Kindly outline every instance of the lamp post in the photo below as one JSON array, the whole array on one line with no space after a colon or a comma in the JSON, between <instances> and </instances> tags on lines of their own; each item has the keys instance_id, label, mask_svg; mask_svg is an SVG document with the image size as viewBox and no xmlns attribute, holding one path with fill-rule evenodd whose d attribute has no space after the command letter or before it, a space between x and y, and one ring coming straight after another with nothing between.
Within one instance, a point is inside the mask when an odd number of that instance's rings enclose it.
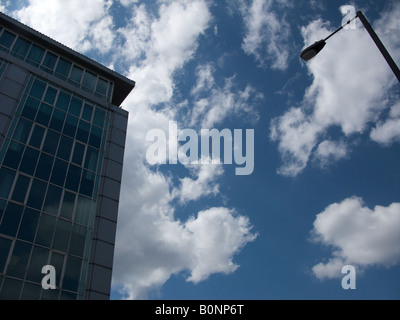
<instances>
[{"instance_id":1,"label":"lamp post","mask_svg":"<svg viewBox=\"0 0 400 320\"><path fill-rule=\"evenodd\" d=\"M359 18L368 32L380 51L392 70L395 75L400 83L400 70L379 38L366 18L362 12L358 11L356 16L353 19L349 20L347 24L349 24L357 18ZM344 26L342 26L325 39L319 41L310 46L304 50L303 50L301 54L301 58L306 62L314 58L325 46L328 39L338 32L344 28Z\"/></svg>"}]
</instances>

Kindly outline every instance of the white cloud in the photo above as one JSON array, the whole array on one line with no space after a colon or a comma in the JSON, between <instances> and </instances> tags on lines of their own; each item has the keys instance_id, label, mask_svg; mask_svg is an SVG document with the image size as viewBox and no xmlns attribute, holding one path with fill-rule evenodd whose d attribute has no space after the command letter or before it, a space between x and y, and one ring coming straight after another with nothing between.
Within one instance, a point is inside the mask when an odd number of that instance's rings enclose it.
<instances>
[{"instance_id":1,"label":"white cloud","mask_svg":"<svg viewBox=\"0 0 400 320\"><path fill-rule=\"evenodd\" d=\"M360 270L376 265L381 265L389 267L399 263L400 259L400 235L399 231L400 227L400 203L394 203L387 207L377 206L372 210L365 206L360 198L355 197L344 200L342 203L336 203L329 206L321 213L317 215L312 233L314 241L325 245L332 249L332 256L326 263L322 262L316 265L312 268L314 275L320 279L341 277L341 268L345 265L351 265L356 266Z\"/></svg>"},{"instance_id":2,"label":"white cloud","mask_svg":"<svg viewBox=\"0 0 400 320\"><path fill-rule=\"evenodd\" d=\"M328 40L325 48L319 55L307 64L308 71L313 78L311 86L306 90L302 105L291 109L281 116L271 121L271 139L279 143L279 148L284 163L278 171L282 174L289 176L295 176L304 170L313 154L318 158L321 152L319 138L326 137L328 129L332 127L339 127L343 134L341 138L345 143L355 135L364 133L370 129L371 123L376 123L379 119L382 112L390 108L390 99L391 91L397 83L391 71L370 37L358 20L356 30L344 30ZM395 5L392 11L383 13L381 19L376 22L376 30L389 45L394 57L400 57L400 38L392 36L385 28L389 28L393 33L398 24L395 12L400 13L400 5ZM302 33L305 40L305 47L328 36L333 30L325 23L319 19L302 28ZM396 118L389 120L385 127L381 122L370 137L378 141L396 138L398 131L392 129ZM350 150L345 148L341 148L336 160L343 159Z\"/></svg>"},{"instance_id":3,"label":"white cloud","mask_svg":"<svg viewBox=\"0 0 400 320\"><path fill-rule=\"evenodd\" d=\"M288 6L287 0L253 0L250 6L247 1L240 1L240 10L243 16L246 28L246 33L242 47L246 54L254 56L257 62L264 66L268 62L272 69L286 70L288 66L289 52L288 40L290 33L290 26L285 19L283 14L279 16L272 8L273 4L282 7Z\"/></svg>"},{"instance_id":4,"label":"white cloud","mask_svg":"<svg viewBox=\"0 0 400 320\"><path fill-rule=\"evenodd\" d=\"M320 163L321 167L327 167L331 162L335 162L346 157L348 154L348 147L343 141L335 142L328 140L324 140L326 141L321 142L314 153L315 159L317 161Z\"/></svg>"},{"instance_id":5,"label":"white cloud","mask_svg":"<svg viewBox=\"0 0 400 320\"><path fill-rule=\"evenodd\" d=\"M388 118L384 121L378 122L375 128L371 132L370 136L372 140L385 145L391 145L392 143L400 141L400 103L397 103L392 107Z\"/></svg>"}]
</instances>

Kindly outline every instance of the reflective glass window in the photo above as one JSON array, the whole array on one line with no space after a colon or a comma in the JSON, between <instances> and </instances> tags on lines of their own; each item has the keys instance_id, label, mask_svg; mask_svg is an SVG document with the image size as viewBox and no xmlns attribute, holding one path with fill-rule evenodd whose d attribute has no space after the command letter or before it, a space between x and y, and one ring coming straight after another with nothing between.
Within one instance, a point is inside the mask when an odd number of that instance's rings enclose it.
<instances>
[{"instance_id":1,"label":"reflective glass window","mask_svg":"<svg viewBox=\"0 0 400 320\"><path fill-rule=\"evenodd\" d=\"M106 96L107 94L108 85L108 81L105 80L101 78L99 78L97 84L96 88L96 92L102 94L100 95Z\"/></svg>"},{"instance_id":2,"label":"reflective glass window","mask_svg":"<svg viewBox=\"0 0 400 320\"><path fill-rule=\"evenodd\" d=\"M102 134L102 130L100 128L93 126L92 127L89 139L89 144L94 147L99 149L101 145Z\"/></svg>"},{"instance_id":3,"label":"reflective glass window","mask_svg":"<svg viewBox=\"0 0 400 320\"><path fill-rule=\"evenodd\" d=\"M75 144L72 160L73 163L80 165L82 165L83 158L85 149L85 145L81 144L77 142ZM79 132L79 129L78 130Z\"/></svg>"},{"instance_id":4,"label":"reflective glass window","mask_svg":"<svg viewBox=\"0 0 400 320\"><path fill-rule=\"evenodd\" d=\"M83 170L83 171L80 188L79 192L84 195L91 197L92 197L94 187L95 175L95 174L89 171L85 170Z\"/></svg>"},{"instance_id":5,"label":"reflective glass window","mask_svg":"<svg viewBox=\"0 0 400 320\"><path fill-rule=\"evenodd\" d=\"M13 237L15 237L17 232L18 228L22 215L23 207L20 205L13 203L9 202L5 211L3 215L3 218L0 227L0 233Z\"/></svg>"},{"instance_id":6,"label":"reflective glass window","mask_svg":"<svg viewBox=\"0 0 400 320\"><path fill-rule=\"evenodd\" d=\"M21 162L20 171L30 175L34 175L33 174L35 170L39 155L39 151L35 149L28 147L27 147L24 154L23 158Z\"/></svg>"},{"instance_id":7,"label":"reflective glass window","mask_svg":"<svg viewBox=\"0 0 400 320\"><path fill-rule=\"evenodd\" d=\"M4 281L2 289L0 292L0 300L17 300L19 299L23 283L22 281L13 279L11 278L5 278Z\"/></svg>"},{"instance_id":8,"label":"reflective glass window","mask_svg":"<svg viewBox=\"0 0 400 320\"><path fill-rule=\"evenodd\" d=\"M74 65L71 72L70 79L74 81L72 83L76 84L76 83L80 84L82 78L83 70L83 69Z\"/></svg>"},{"instance_id":9,"label":"reflective glass window","mask_svg":"<svg viewBox=\"0 0 400 320\"><path fill-rule=\"evenodd\" d=\"M25 208L23 216L20 227L18 233L18 238L22 240L25 240L33 243L35 235L39 220L40 212L29 208Z\"/></svg>"},{"instance_id":10,"label":"reflective glass window","mask_svg":"<svg viewBox=\"0 0 400 320\"><path fill-rule=\"evenodd\" d=\"M75 97L73 97L70 104L69 111L68 111L69 113L78 117L80 117L81 112L82 108L83 101L82 100Z\"/></svg>"},{"instance_id":11,"label":"reflective glass window","mask_svg":"<svg viewBox=\"0 0 400 320\"><path fill-rule=\"evenodd\" d=\"M6 30L4 30L3 33L0 38L0 45L8 49L10 49L16 37L17 36L11 33Z\"/></svg>"},{"instance_id":12,"label":"reflective glass window","mask_svg":"<svg viewBox=\"0 0 400 320\"><path fill-rule=\"evenodd\" d=\"M0 273L3 273L7 260L10 248L11 248L12 241L7 239L3 238L0 237ZM1 281L0 283L1 285Z\"/></svg>"},{"instance_id":13,"label":"reflective glass window","mask_svg":"<svg viewBox=\"0 0 400 320\"><path fill-rule=\"evenodd\" d=\"M76 139L86 144L88 140L90 129L90 125L88 122L81 120L80 119L78 129L76 135Z\"/></svg>"},{"instance_id":14,"label":"reflective glass window","mask_svg":"<svg viewBox=\"0 0 400 320\"><path fill-rule=\"evenodd\" d=\"M49 249L41 248L43 247L34 246L31 258L27 272L26 280L31 281L38 283L42 283L41 282L44 276L41 272L43 267L44 266L48 264L49 253Z\"/></svg>"},{"instance_id":15,"label":"reflective glass window","mask_svg":"<svg viewBox=\"0 0 400 320\"><path fill-rule=\"evenodd\" d=\"M73 212L75 201L75 194L65 191L61 209L60 216L70 220L72 219Z\"/></svg>"},{"instance_id":16,"label":"reflective glass window","mask_svg":"<svg viewBox=\"0 0 400 320\"><path fill-rule=\"evenodd\" d=\"M96 171L98 158L99 154L98 150L95 149L89 146L88 145L86 154L84 167L89 170L94 171Z\"/></svg>"},{"instance_id":17,"label":"reflective glass window","mask_svg":"<svg viewBox=\"0 0 400 320\"><path fill-rule=\"evenodd\" d=\"M99 108L96 108L93 121L94 124L102 128L103 128L105 120L105 111Z\"/></svg>"},{"instance_id":18,"label":"reflective glass window","mask_svg":"<svg viewBox=\"0 0 400 320\"><path fill-rule=\"evenodd\" d=\"M45 103L41 103L36 119L36 122L43 125L47 127L49 123L53 107Z\"/></svg>"},{"instance_id":19,"label":"reflective glass window","mask_svg":"<svg viewBox=\"0 0 400 320\"><path fill-rule=\"evenodd\" d=\"M97 80L97 76L87 71L86 71L84 75L83 81L82 83L83 87L89 89L90 91L94 91L96 84Z\"/></svg>"},{"instance_id":20,"label":"reflective glass window","mask_svg":"<svg viewBox=\"0 0 400 320\"><path fill-rule=\"evenodd\" d=\"M63 128L64 122L66 115L66 113L57 109L54 109L52 118L51 119L49 127L59 132L61 132Z\"/></svg>"},{"instance_id":21,"label":"reflective glass window","mask_svg":"<svg viewBox=\"0 0 400 320\"><path fill-rule=\"evenodd\" d=\"M13 194L11 199L17 202L24 203L25 197L29 186L30 180L31 179L27 177L22 175L19 175L16 182L14 189Z\"/></svg>"},{"instance_id":22,"label":"reflective glass window","mask_svg":"<svg viewBox=\"0 0 400 320\"><path fill-rule=\"evenodd\" d=\"M56 107L64 111L67 111L71 97L71 95L63 91L59 91L61 92L59 93L56 105Z\"/></svg>"},{"instance_id":23,"label":"reflective glass window","mask_svg":"<svg viewBox=\"0 0 400 320\"><path fill-rule=\"evenodd\" d=\"M82 257L84 252L86 239L87 230L86 227L78 225L74 225L72 229L71 238L70 242L69 253L75 255Z\"/></svg>"},{"instance_id":24,"label":"reflective glass window","mask_svg":"<svg viewBox=\"0 0 400 320\"><path fill-rule=\"evenodd\" d=\"M68 256L67 259L62 287L66 290L77 292L79 284L81 268L82 264L82 259L77 258L72 256Z\"/></svg>"},{"instance_id":25,"label":"reflective glass window","mask_svg":"<svg viewBox=\"0 0 400 320\"><path fill-rule=\"evenodd\" d=\"M22 116L23 116L29 119L35 119L37 111L38 111L40 103L39 101L33 98L29 97L28 97L25 103L25 105L22 112Z\"/></svg>"},{"instance_id":26,"label":"reflective glass window","mask_svg":"<svg viewBox=\"0 0 400 320\"><path fill-rule=\"evenodd\" d=\"M66 135L74 138L75 136L78 124L78 120L76 117L68 115L65 122L63 130L63 133Z\"/></svg>"},{"instance_id":27,"label":"reflective glass window","mask_svg":"<svg viewBox=\"0 0 400 320\"><path fill-rule=\"evenodd\" d=\"M67 161L69 161L71 154L72 150L73 140L72 139L65 136L62 136L60 142L57 154L57 158L58 157Z\"/></svg>"},{"instance_id":28,"label":"reflective glass window","mask_svg":"<svg viewBox=\"0 0 400 320\"><path fill-rule=\"evenodd\" d=\"M7 201L5 200L0 199L0 222L3 216L4 211L6 206Z\"/></svg>"},{"instance_id":29,"label":"reflective glass window","mask_svg":"<svg viewBox=\"0 0 400 320\"><path fill-rule=\"evenodd\" d=\"M44 49L37 46L33 44L28 54L27 58L27 62L36 66L39 66L41 62L44 55L45 51Z\"/></svg>"},{"instance_id":30,"label":"reflective glass window","mask_svg":"<svg viewBox=\"0 0 400 320\"><path fill-rule=\"evenodd\" d=\"M41 289L42 291L42 286L38 284L28 283L30 282L25 282L24 285L21 297L21 300L27 300L31 301L38 300L40 299Z\"/></svg>"},{"instance_id":31,"label":"reflective glass window","mask_svg":"<svg viewBox=\"0 0 400 320\"><path fill-rule=\"evenodd\" d=\"M39 100L42 100L43 95L46 88L46 83L37 79L36 79L33 84L29 95Z\"/></svg>"},{"instance_id":32,"label":"reflective glass window","mask_svg":"<svg viewBox=\"0 0 400 320\"><path fill-rule=\"evenodd\" d=\"M51 73L54 68L57 60L57 56L50 52L47 52L42 64L45 67L41 69Z\"/></svg>"},{"instance_id":33,"label":"reflective glass window","mask_svg":"<svg viewBox=\"0 0 400 320\"><path fill-rule=\"evenodd\" d=\"M78 191L79 184L81 175L82 169L76 166L71 164L69 168L68 173L66 180L65 187L70 190L75 191L75 192Z\"/></svg>"},{"instance_id":34,"label":"reflective glass window","mask_svg":"<svg viewBox=\"0 0 400 320\"><path fill-rule=\"evenodd\" d=\"M27 204L29 206L36 209L41 210L43 202L45 198L45 196L47 184L43 182L36 179L34 179L31 188Z\"/></svg>"},{"instance_id":35,"label":"reflective glass window","mask_svg":"<svg viewBox=\"0 0 400 320\"><path fill-rule=\"evenodd\" d=\"M56 76L61 76L61 78L65 80L68 78L72 65L70 62L62 58L60 58L57 65L56 72Z\"/></svg>"},{"instance_id":36,"label":"reflective glass window","mask_svg":"<svg viewBox=\"0 0 400 320\"><path fill-rule=\"evenodd\" d=\"M90 122L91 122L92 114L93 110L93 106L90 105L85 103L84 108L82 115L82 118L87 121Z\"/></svg>"},{"instance_id":37,"label":"reflective glass window","mask_svg":"<svg viewBox=\"0 0 400 320\"><path fill-rule=\"evenodd\" d=\"M45 130L44 128L37 125L35 125L32 135L30 139L29 145L39 149L41 146Z\"/></svg>"},{"instance_id":38,"label":"reflective glass window","mask_svg":"<svg viewBox=\"0 0 400 320\"><path fill-rule=\"evenodd\" d=\"M35 243L46 247L50 247L56 222L56 218L52 216L46 214L42 214L40 218L40 220L36 238Z\"/></svg>"},{"instance_id":39,"label":"reflective glass window","mask_svg":"<svg viewBox=\"0 0 400 320\"><path fill-rule=\"evenodd\" d=\"M16 241L15 245L13 250L12 257L8 266L7 275L17 277L23 279L25 276L26 271L29 260L30 254L32 249L32 245L21 241Z\"/></svg>"},{"instance_id":40,"label":"reflective glass window","mask_svg":"<svg viewBox=\"0 0 400 320\"><path fill-rule=\"evenodd\" d=\"M56 160L54 164L54 168L52 172L51 180L50 181L58 186L63 187L64 185L67 169L68 165L67 162L57 159Z\"/></svg>"},{"instance_id":41,"label":"reflective glass window","mask_svg":"<svg viewBox=\"0 0 400 320\"><path fill-rule=\"evenodd\" d=\"M15 175L15 171L11 170L8 169L3 167L4 168L0 168L0 197L7 199L9 195L14 179Z\"/></svg>"},{"instance_id":42,"label":"reflective glass window","mask_svg":"<svg viewBox=\"0 0 400 320\"><path fill-rule=\"evenodd\" d=\"M66 221L62 219L58 219L56 226L52 247L54 250L58 250L64 252L66 252L68 248L69 240L71 232L72 224L71 222Z\"/></svg>"},{"instance_id":43,"label":"reflective glass window","mask_svg":"<svg viewBox=\"0 0 400 320\"><path fill-rule=\"evenodd\" d=\"M22 118L19 118L18 123L16 127L13 135L13 139L17 141L22 143L26 143L32 126L32 122Z\"/></svg>"},{"instance_id":44,"label":"reflective glass window","mask_svg":"<svg viewBox=\"0 0 400 320\"><path fill-rule=\"evenodd\" d=\"M24 148L24 146L20 144L15 142L11 142L8 149L4 159L3 161L3 165L5 165L11 168L16 169L17 169L21 160L22 155Z\"/></svg>"},{"instance_id":45,"label":"reflective glass window","mask_svg":"<svg viewBox=\"0 0 400 320\"><path fill-rule=\"evenodd\" d=\"M60 203L62 193L62 189L58 187L51 185L49 185L43 210L48 213L55 215L59 214L58 213L58 210Z\"/></svg>"},{"instance_id":46,"label":"reflective glass window","mask_svg":"<svg viewBox=\"0 0 400 320\"><path fill-rule=\"evenodd\" d=\"M47 89L47 91L44 100L47 103L51 105L53 105L57 94L57 89L54 88L49 86Z\"/></svg>"},{"instance_id":47,"label":"reflective glass window","mask_svg":"<svg viewBox=\"0 0 400 320\"><path fill-rule=\"evenodd\" d=\"M53 252L52 252L50 261L50 265L54 266L54 267L56 271L56 285L58 286L60 283L61 276L64 263L64 255Z\"/></svg>"},{"instance_id":48,"label":"reflective glass window","mask_svg":"<svg viewBox=\"0 0 400 320\"><path fill-rule=\"evenodd\" d=\"M54 155L56 154L57 149L60 138L60 134L57 133L51 130L48 130L45 141L43 147L43 151L51 154Z\"/></svg>"},{"instance_id":49,"label":"reflective glass window","mask_svg":"<svg viewBox=\"0 0 400 320\"><path fill-rule=\"evenodd\" d=\"M12 49L12 54L21 59L24 59L26 56L30 48L31 44L31 43L21 38L18 38L15 42L15 43Z\"/></svg>"},{"instance_id":50,"label":"reflective glass window","mask_svg":"<svg viewBox=\"0 0 400 320\"><path fill-rule=\"evenodd\" d=\"M49 180L51 171L52 169L54 159L52 156L42 153L40 156L35 176L40 179L47 181Z\"/></svg>"},{"instance_id":51,"label":"reflective glass window","mask_svg":"<svg viewBox=\"0 0 400 320\"><path fill-rule=\"evenodd\" d=\"M77 203L74 219L74 222L87 226L89 217L91 210L91 205L92 201L89 199L80 195L78 198Z\"/></svg>"}]
</instances>

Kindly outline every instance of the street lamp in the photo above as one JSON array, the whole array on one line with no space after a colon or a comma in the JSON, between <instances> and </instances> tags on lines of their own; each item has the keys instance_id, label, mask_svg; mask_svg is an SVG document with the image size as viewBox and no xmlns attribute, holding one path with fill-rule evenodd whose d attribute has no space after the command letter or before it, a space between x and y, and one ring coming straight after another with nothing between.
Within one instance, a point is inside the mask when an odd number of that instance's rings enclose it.
<instances>
[{"instance_id":1,"label":"street lamp","mask_svg":"<svg viewBox=\"0 0 400 320\"><path fill-rule=\"evenodd\" d=\"M346 23L349 24L358 17L361 21L382 54L392 70L400 83L400 70L384 46L381 41L364 15L361 11L358 11L356 16L352 19ZM325 46L328 39L338 32L344 28L344 26L342 26L325 39L319 41L310 46L304 50L303 50L301 54L301 58L306 62L314 58Z\"/></svg>"}]
</instances>

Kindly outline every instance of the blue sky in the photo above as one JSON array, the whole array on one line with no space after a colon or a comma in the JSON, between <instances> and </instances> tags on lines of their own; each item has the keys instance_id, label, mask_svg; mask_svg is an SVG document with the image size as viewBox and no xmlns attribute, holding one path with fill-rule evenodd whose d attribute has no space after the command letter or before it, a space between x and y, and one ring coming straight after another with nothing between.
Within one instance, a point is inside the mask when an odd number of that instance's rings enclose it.
<instances>
[{"instance_id":1,"label":"blue sky","mask_svg":"<svg viewBox=\"0 0 400 320\"><path fill-rule=\"evenodd\" d=\"M400 121L399 84L359 21L330 39L322 53L306 65L299 57L303 48L327 36L340 26L350 6L363 11L396 61L400 65L399 3L395 1L236 0L232 1L188 0L86 0L84 7L79 0L33 0L0 1L2 11L136 81L137 87L122 105L130 114L115 255L112 299L400 299ZM146 152L152 143L146 140L147 133L155 128L167 134L172 121L181 129L254 130L254 173L242 176L235 175L236 164L174 164L150 165ZM344 290L341 285L344 265L353 265L356 269L356 290Z\"/></svg>"}]
</instances>

